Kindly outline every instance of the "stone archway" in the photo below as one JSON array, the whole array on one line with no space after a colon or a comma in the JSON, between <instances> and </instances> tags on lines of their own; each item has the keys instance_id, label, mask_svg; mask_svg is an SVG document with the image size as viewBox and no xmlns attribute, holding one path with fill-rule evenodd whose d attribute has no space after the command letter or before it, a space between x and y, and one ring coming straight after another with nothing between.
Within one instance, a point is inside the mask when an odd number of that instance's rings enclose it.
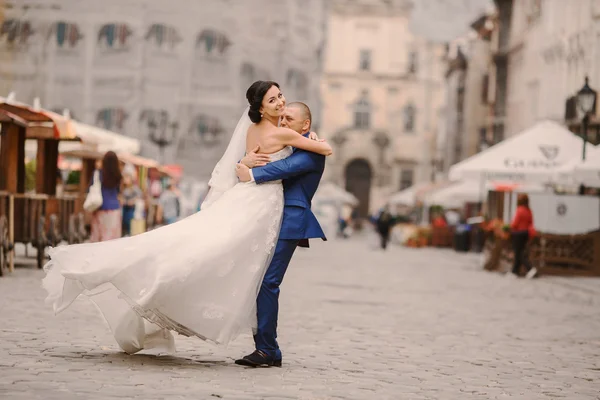
<instances>
[{"instance_id":1,"label":"stone archway","mask_svg":"<svg viewBox=\"0 0 600 400\"><path fill-rule=\"evenodd\" d=\"M364 159L354 159L348 163L345 170L346 190L354 195L359 200L358 213L360 217L367 217L369 214L369 203L372 179L372 169L368 161Z\"/></svg>"}]
</instances>

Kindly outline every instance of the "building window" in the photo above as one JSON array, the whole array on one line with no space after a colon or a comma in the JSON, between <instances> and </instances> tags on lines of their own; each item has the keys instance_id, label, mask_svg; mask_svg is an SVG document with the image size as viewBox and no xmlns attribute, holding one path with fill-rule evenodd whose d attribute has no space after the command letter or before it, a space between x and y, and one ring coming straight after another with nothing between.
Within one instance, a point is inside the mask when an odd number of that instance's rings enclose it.
<instances>
[{"instance_id":1,"label":"building window","mask_svg":"<svg viewBox=\"0 0 600 400\"><path fill-rule=\"evenodd\" d=\"M362 71L369 71L371 68L371 50L365 49L361 49L360 52L359 65L359 69Z\"/></svg>"},{"instance_id":2,"label":"building window","mask_svg":"<svg viewBox=\"0 0 600 400\"><path fill-rule=\"evenodd\" d=\"M404 113L404 131L407 132L414 132L415 128L415 124L416 110L414 106L415 105L409 104L404 107L403 115Z\"/></svg>"},{"instance_id":3,"label":"building window","mask_svg":"<svg viewBox=\"0 0 600 400\"><path fill-rule=\"evenodd\" d=\"M408 62L408 71L411 75L412 74L416 73L418 70L418 54L416 51L412 51L409 53Z\"/></svg>"},{"instance_id":4,"label":"building window","mask_svg":"<svg viewBox=\"0 0 600 400\"><path fill-rule=\"evenodd\" d=\"M370 126L370 121L371 105L369 100L368 91L363 91L360 97L354 106L354 127L358 129L368 129Z\"/></svg>"},{"instance_id":5,"label":"building window","mask_svg":"<svg viewBox=\"0 0 600 400\"><path fill-rule=\"evenodd\" d=\"M413 185L414 175L414 171L411 169L402 169L400 179L400 186L399 190L403 190L408 188L412 186Z\"/></svg>"}]
</instances>

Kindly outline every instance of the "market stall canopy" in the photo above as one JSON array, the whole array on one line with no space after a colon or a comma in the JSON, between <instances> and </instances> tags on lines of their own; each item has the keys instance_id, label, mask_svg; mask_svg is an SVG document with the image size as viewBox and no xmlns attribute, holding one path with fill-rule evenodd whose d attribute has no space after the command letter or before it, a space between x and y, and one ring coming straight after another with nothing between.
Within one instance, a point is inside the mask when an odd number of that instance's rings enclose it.
<instances>
[{"instance_id":1,"label":"market stall canopy","mask_svg":"<svg viewBox=\"0 0 600 400\"><path fill-rule=\"evenodd\" d=\"M158 168L159 172L164 175L174 179L178 179L182 178L183 174L183 167L179 165L173 164L169 164L171 165L163 165L159 167Z\"/></svg>"},{"instance_id":2,"label":"market stall canopy","mask_svg":"<svg viewBox=\"0 0 600 400\"><path fill-rule=\"evenodd\" d=\"M576 175L576 169L584 168L589 165L593 164L593 159L600 157L600 147L597 147L589 143L586 148L586 162L584 163L580 155L565 163L556 169L554 176L554 182L559 184L568 185L578 185L582 183L581 176L581 172L579 175L579 179ZM588 184L588 186L593 186L592 184Z\"/></svg>"},{"instance_id":3,"label":"market stall canopy","mask_svg":"<svg viewBox=\"0 0 600 400\"><path fill-rule=\"evenodd\" d=\"M127 153L118 153L119 160L127 164L132 164L137 167L154 168L159 168L160 164L155 160Z\"/></svg>"},{"instance_id":4,"label":"market stall canopy","mask_svg":"<svg viewBox=\"0 0 600 400\"><path fill-rule=\"evenodd\" d=\"M326 182L321 184L315 194L315 200L324 202L328 201L355 206L359 205L359 200L351 193L347 191L335 184L331 182Z\"/></svg>"},{"instance_id":5,"label":"market stall canopy","mask_svg":"<svg viewBox=\"0 0 600 400\"><path fill-rule=\"evenodd\" d=\"M58 114L45 110L32 107L26 104L13 101L0 96L0 119L7 119L16 123L26 128L26 137L29 139L46 139L69 140L77 140L77 135L75 129L70 120Z\"/></svg>"},{"instance_id":6,"label":"market stall canopy","mask_svg":"<svg viewBox=\"0 0 600 400\"><path fill-rule=\"evenodd\" d=\"M109 151L113 151L117 153L123 153L138 154L141 148L140 141L120 134L93 126L74 121L73 122L77 133L84 145L91 145L95 146L97 150L103 153Z\"/></svg>"},{"instance_id":7,"label":"market stall canopy","mask_svg":"<svg viewBox=\"0 0 600 400\"><path fill-rule=\"evenodd\" d=\"M418 200L417 195L420 190L427 187L431 185L431 183L421 183L409 187L394 194L389 197L388 203L391 205L395 205L414 206Z\"/></svg>"},{"instance_id":8,"label":"market stall canopy","mask_svg":"<svg viewBox=\"0 0 600 400\"><path fill-rule=\"evenodd\" d=\"M427 194L452 184L451 182L445 181L438 182L428 182L417 184L394 194L388 199L388 204L392 206L398 205L411 206L415 206L418 202L423 200Z\"/></svg>"},{"instance_id":9,"label":"market stall canopy","mask_svg":"<svg viewBox=\"0 0 600 400\"><path fill-rule=\"evenodd\" d=\"M543 183L552 181L556 169L581 153L582 147L582 140L561 125L552 121L546 120L538 123L526 130L497 144L482 152L452 166L449 172L450 179L454 181L461 180L499 180L513 182L530 182Z\"/></svg>"},{"instance_id":10,"label":"market stall canopy","mask_svg":"<svg viewBox=\"0 0 600 400\"><path fill-rule=\"evenodd\" d=\"M127 153L118 153L117 155L120 161L126 164L131 164L137 167L154 168L159 168L160 164L155 160ZM96 150L84 149L75 149L77 150L72 150L61 152L61 155L68 158L76 158L97 160L102 159L105 153Z\"/></svg>"},{"instance_id":11,"label":"market stall canopy","mask_svg":"<svg viewBox=\"0 0 600 400\"><path fill-rule=\"evenodd\" d=\"M584 162L578 163L574 169L574 180L577 182L587 186L598 188L600 187L600 150L596 150L593 154L591 152Z\"/></svg>"},{"instance_id":12,"label":"market stall canopy","mask_svg":"<svg viewBox=\"0 0 600 400\"><path fill-rule=\"evenodd\" d=\"M483 182L474 180L464 180L431 193L426 197L425 202L431 205L439 205L448 208L461 208L467 203L477 203L486 201L488 191L518 191L531 193L532 192L541 192L545 190L544 185L538 184L520 184L497 182Z\"/></svg>"},{"instance_id":13,"label":"market stall canopy","mask_svg":"<svg viewBox=\"0 0 600 400\"><path fill-rule=\"evenodd\" d=\"M64 152L76 150L96 150L103 153L111 150L120 153L120 152L138 154L141 148L140 141L117 133L75 121L69 118L51 111L43 109L39 106L35 107L6 98L0 97L0 117L9 118L27 129L27 139L60 139L59 152ZM37 152L37 143L32 141L26 144L26 154L30 157Z\"/></svg>"}]
</instances>

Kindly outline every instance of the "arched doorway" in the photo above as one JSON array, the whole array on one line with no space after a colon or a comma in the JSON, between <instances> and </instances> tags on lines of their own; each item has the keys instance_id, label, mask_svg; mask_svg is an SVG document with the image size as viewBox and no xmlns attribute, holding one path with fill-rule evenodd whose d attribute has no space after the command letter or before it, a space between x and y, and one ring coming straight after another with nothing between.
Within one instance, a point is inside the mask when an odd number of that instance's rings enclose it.
<instances>
[{"instance_id":1,"label":"arched doorway","mask_svg":"<svg viewBox=\"0 0 600 400\"><path fill-rule=\"evenodd\" d=\"M369 203L372 175L372 170L369 162L363 159L353 159L346 167L345 175L346 181L346 190L358 198L359 202L358 213L360 217L367 217L369 213Z\"/></svg>"}]
</instances>

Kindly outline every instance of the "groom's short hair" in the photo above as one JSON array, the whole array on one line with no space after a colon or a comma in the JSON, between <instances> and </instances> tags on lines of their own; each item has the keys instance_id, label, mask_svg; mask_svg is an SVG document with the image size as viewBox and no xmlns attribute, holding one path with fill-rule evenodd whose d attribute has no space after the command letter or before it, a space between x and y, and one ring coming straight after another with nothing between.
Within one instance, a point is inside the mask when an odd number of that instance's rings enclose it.
<instances>
[{"instance_id":1,"label":"groom's short hair","mask_svg":"<svg viewBox=\"0 0 600 400\"><path fill-rule=\"evenodd\" d=\"M312 115L310 109L305 103L296 101L288 104L288 107L294 107L300 109L304 118L309 120L312 126Z\"/></svg>"}]
</instances>

